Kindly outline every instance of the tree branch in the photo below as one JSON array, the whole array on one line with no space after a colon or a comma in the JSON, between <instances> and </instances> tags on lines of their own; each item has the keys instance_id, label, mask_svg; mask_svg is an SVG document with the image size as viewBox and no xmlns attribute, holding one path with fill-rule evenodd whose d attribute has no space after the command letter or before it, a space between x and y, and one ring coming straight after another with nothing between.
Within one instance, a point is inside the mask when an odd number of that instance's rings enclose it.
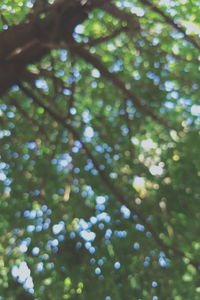
<instances>
[{"instance_id":1,"label":"tree branch","mask_svg":"<svg viewBox=\"0 0 200 300\"><path fill-rule=\"evenodd\" d=\"M115 74L110 72L106 67L98 58L94 56L80 44L74 43L74 45L69 49L74 53L75 53L91 64L100 71L100 72L104 77L108 79L119 89L120 89L123 94L131 100L136 108L142 113L147 116L151 117L153 120L167 128L172 128L173 126L166 120L162 117L155 113L148 107L147 108L147 103L141 103L141 102L133 92L127 88L122 80L118 78Z\"/></svg>"},{"instance_id":2,"label":"tree branch","mask_svg":"<svg viewBox=\"0 0 200 300\"><path fill-rule=\"evenodd\" d=\"M195 38L191 36L186 34L185 30L181 25L181 24L176 23L174 20L167 15L159 8L154 4L147 0L139 0L143 5L147 6L153 11L158 14L164 19L166 23L170 25L174 28L179 32L183 34L186 40L190 42L193 46L199 50L200 50L200 45Z\"/></svg>"},{"instance_id":3,"label":"tree branch","mask_svg":"<svg viewBox=\"0 0 200 300\"><path fill-rule=\"evenodd\" d=\"M62 1L60 5L56 0L55 5L51 5L49 8L45 18L40 18L39 15L32 19L26 20L18 25L12 26L0 33L0 95L3 95L13 85L25 79L25 70L28 64L34 63L38 61L47 54L49 53L50 49L47 45L50 44L58 45L62 41L68 40L68 43L70 43L74 29L77 25L83 22L87 17L86 7L81 4L81 1L71 1Z\"/></svg>"},{"instance_id":4,"label":"tree branch","mask_svg":"<svg viewBox=\"0 0 200 300\"><path fill-rule=\"evenodd\" d=\"M111 2L106 2L105 4L101 5L101 8L105 11L121 21L127 23L130 30L139 31L140 29L140 24L137 17L130 13L126 11L122 10L118 8Z\"/></svg>"}]
</instances>

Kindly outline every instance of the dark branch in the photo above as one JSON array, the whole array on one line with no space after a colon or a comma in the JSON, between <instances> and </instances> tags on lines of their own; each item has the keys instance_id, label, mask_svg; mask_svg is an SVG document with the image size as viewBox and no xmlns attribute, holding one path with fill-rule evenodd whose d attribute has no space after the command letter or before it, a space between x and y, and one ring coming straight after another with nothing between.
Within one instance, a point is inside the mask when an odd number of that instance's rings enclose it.
<instances>
[{"instance_id":1,"label":"dark branch","mask_svg":"<svg viewBox=\"0 0 200 300\"><path fill-rule=\"evenodd\" d=\"M11 27L4 31L0 32L0 95L6 93L11 86L26 79L25 71L27 66L32 63L38 62L42 58L49 53L50 49L47 45L59 45L59 43L66 40L70 43L75 27L87 18L87 13L85 6L81 5L81 1L56 1L54 5L50 6L45 18L40 18L40 14L34 18L29 20L25 19L25 21L17 25ZM88 6L87 10L89 10Z\"/></svg>"},{"instance_id":2,"label":"dark branch","mask_svg":"<svg viewBox=\"0 0 200 300\"><path fill-rule=\"evenodd\" d=\"M191 36L186 34L185 30L181 25L181 24L176 23L174 20L167 15L159 8L154 4L150 2L147 0L139 0L139 2L140 2L146 6L147 6L153 11L158 14L164 19L166 23L170 25L174 28L179 32L183 34L186 40L187 40L194 45L193 46L199 50L200 50L200 45L195 38Z\"/></svg>"},{"instance_id":3,"label":"dark branch","mask_svg":"<svg viewBox=\"0 0 200 300\"><path fill-rule=\"evenodd\" d=\"M134 93L125 86L124 82L120 79L113 73L109 71L106 67L97 57L93 55L81 45L76 43L71 48L72 53L75 53L91 64L100 71L100 72L103 76L111 81L116 87L120 89L124 96L125 96L131 100L136 108L142 113L147 116L151 117L153 120L166 127L167 128L172 128L173 126L166 120L165 119L154 112L147 106L147 103L141 103L141 102Z\"/></svg>"},{"instance_id":4,"label":"dark branch","mask_svg":"<svg viewBox=\"0 0 200 300\"><path fill-rule=\"evenodd\" d=\"M123 10L121 10L115 6L115 5L108 1L108 2L101 6L101 8L116 18L123 22L126 22L130 30L135 31L139 31L140 29L140 25L137 17L130 13Z\"/></svg>"}]
</instances>

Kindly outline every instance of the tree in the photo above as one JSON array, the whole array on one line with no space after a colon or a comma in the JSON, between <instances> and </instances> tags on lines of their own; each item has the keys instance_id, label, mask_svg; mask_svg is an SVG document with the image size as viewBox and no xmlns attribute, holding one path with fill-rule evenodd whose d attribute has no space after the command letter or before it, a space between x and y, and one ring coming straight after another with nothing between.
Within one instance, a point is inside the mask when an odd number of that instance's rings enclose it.
<instances>
[{"instance_id":1,"label":"tree","mask_svg":"<svg viewBox=\"0 0 200 300\"><path fill-rule=\"evenodd\" d=\"M1 123L0 138L1 155L0 172L1 198L0 281L1 299L103 299L107 300L136 299L200 299L199 270L200 265L199 248L199 201L200 197L199 178L200 174L199 103L199 9L194 1L105 0L57 0L42 1L8 0L1 4L0 39L0 119Z\"/></svg>"}]
</instances>

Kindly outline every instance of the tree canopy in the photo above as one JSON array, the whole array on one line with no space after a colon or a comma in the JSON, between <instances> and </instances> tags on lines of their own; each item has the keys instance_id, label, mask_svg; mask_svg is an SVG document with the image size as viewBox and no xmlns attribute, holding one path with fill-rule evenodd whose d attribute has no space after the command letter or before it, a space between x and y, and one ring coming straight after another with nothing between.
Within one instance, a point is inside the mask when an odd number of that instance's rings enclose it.
<instances>
[{"instance_id":1,"label":"tree canopy","mask_svg":"<svg viewBox=\"0 0 200 300\"><path fill-rule=\"evenodd\" d=\"M200 212L199 208L200 192L200 144L199 129L200 121L199 81L200 43L199 2L191 0L70 0L2 0L0 6L0 185L1 191L0 206L1 210L0 221L0 300L31 299L87 299L110 300L132 299L143 300L200 299L200 245L199 232Z\"/></svg>"}]
</instances>

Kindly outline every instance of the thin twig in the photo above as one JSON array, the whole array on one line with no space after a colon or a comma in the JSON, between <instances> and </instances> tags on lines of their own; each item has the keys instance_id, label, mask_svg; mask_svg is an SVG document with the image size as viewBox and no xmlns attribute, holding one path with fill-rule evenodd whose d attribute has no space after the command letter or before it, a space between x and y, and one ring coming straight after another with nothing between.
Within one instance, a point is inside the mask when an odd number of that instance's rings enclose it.
<instances>
[{"instance_id":1,"label":"thin twig","mask_svg":"<svg viewBox=\"0 0 200 300\"><path fill-rule=\"evenodd\" d=\"M106 36L98 37L100 38L90 39L86 44L86 45L92 47L92 46L96 46L98 44L109 41L114 38L118 35L123 32L126 32L128 30L128 26L124 26L120 28L118 28L110 34Z\"/></svg>"},{"instance_id":2,"label":"thin twig","mask_svg":"<svg viewBox=\"0 0 200 300\"><path fill-rule=\"evenodd\" d=\"M11 97L10 98L10 104L15 106L20 114L26 119L34 125L41 132L41 134L43 134L48 141L49 137L47 133L43 127L28 113L25 111L15 98Z\"/></svg>"},{"instance_id":3,"label":"thin twig","mask_svg":"<svg viewBox=\"0 0 200 300\"><path fill-rule=\"evenodd\" d=\"M71 67L71 85L70 89L71 93L68 101L67 112L67 118L72 117L71 110L72 106L73 107L75 99L76 83L76 78L74 74L75 62L74 57L72 54Z\"/></svg>"}]
</instances>

